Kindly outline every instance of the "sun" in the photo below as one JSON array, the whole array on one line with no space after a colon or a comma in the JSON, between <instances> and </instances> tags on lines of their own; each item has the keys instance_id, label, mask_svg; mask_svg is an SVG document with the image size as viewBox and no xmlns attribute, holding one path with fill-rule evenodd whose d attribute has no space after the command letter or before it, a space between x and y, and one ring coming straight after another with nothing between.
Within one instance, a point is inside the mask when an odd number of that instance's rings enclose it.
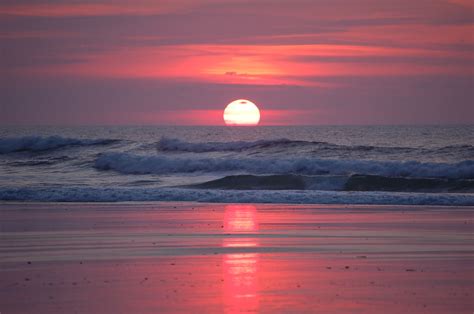
<instances>
[{"instance_id":1,"label":"sun","mask_svg":"<svg viewBox=\"0 0 474 314\"><path fill-rule=\"evenodd\" d=\"M259 124L260 118L260 112L258 108L255 104L250 101L243 99L238 99L228 104L224 111L223 117L226 125L233 126L255 126Z\"/></svg>"}]
</instances>

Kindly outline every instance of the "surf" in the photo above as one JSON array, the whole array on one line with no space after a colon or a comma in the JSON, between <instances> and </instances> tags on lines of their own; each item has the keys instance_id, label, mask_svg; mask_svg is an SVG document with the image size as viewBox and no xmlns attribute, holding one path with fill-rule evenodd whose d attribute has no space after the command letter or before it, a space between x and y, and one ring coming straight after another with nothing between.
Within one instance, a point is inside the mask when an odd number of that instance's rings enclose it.
<instances>
[{"instance_id":1,"label":"surf","mask_svg":"<svg viewBox=\"0 0 474 314\"><path fill-rule=\"evenodd\" d=\"M73 146L88 146L107 145L119 142L119 140L113 139L84 139L70 138L58 136L49 136L45 137L37 136L26 136L24 137L12 137L0 139L0 154L6 154L16 152L45 152Z\"/></svg>"},{"instance_id":2,"label":"surf","mask_svg":"<svg viewBox=\"0 0 474 314\"><path fill-rule=\"evenodd\" d=\"M99 170L111 170L124 174L158 174L195 173L242 172L239 174L289 174L312 175L348 175L355 174L378 175L396 177L443 178L474 179L474 160L467 160L456 163L439 163L412 161L386 161L364 160L325 159L302 157L296 158L277 158L269 157L265 158L205 157L181 157L161 155L141 155L130 153L111 152L101 154L94 163L94 167Z\"/></svg>"}]
</instances>

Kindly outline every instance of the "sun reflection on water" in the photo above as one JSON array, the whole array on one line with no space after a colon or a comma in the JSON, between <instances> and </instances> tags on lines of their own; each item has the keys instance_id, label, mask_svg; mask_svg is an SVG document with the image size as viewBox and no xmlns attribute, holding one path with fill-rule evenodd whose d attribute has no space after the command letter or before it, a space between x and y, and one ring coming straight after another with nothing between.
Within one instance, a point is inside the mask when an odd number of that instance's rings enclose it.
<instances>
[{"instance_id":1,"label":"sun reflection on water","mask_svg":"<svg viewBox=\"0 0 474 314\"><path fill-rule=\"evenodd\" d=\"M249 236L230 237L223 240L223 247L230 248L235 248L238 252L238 248L242 248L242 252L231 253L223 255L223 266L224 286L223 297L225 313L250 312L256 312L259 306L258 279L259 253L247 252L246 248L257 247L259 244L257 239L254 235L258 232L258 224L256 207L252 205L227 205L225 209L224 222L224 232L232 235L239 234L248 234Z\"/></svg>"}]
</instances>

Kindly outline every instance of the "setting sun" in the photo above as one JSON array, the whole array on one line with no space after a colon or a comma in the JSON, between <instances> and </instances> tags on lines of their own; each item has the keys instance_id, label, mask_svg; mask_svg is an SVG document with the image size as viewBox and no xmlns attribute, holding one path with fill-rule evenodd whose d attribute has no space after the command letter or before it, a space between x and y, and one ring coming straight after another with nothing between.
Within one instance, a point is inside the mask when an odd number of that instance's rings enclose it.
<instances>
[{"instance_id":1,"label":"setting sun","mask_svg":"<svg viewBox=\"0 0 474 314\"><path fill-rule=\"evenodd\" d=\"M242 99L238 99L228 104L224 111L223 117L226 125L230 125L252 126L258 125L260 118L260 112L258 108L255 104L250 101Z\"/></svg>"}]
</instances>

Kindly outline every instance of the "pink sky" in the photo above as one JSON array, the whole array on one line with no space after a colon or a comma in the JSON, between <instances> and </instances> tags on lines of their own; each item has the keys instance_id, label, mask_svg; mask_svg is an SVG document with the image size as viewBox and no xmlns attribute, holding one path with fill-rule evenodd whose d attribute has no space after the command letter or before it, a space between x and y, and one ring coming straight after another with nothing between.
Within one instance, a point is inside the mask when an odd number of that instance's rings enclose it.
<instances>
[{"instance_id":1,"label":"pink sky","mask_svg":"<svg viewBox=\"0 0 474 314\"><path fill-rule=\"evenodd\" d=\"M223 125L222 111L227 103L239 98L249 99L257 104L262 112L262 124L403 124L474 123L473 87L474 6L470 0L380 0L230 1L203 0L153 1L148 0L126 1L24 1L20 2L7 0L0 5L1 78L0 83L1 106L0 124L176 124Z\"/></svg>"}]
</instances>

